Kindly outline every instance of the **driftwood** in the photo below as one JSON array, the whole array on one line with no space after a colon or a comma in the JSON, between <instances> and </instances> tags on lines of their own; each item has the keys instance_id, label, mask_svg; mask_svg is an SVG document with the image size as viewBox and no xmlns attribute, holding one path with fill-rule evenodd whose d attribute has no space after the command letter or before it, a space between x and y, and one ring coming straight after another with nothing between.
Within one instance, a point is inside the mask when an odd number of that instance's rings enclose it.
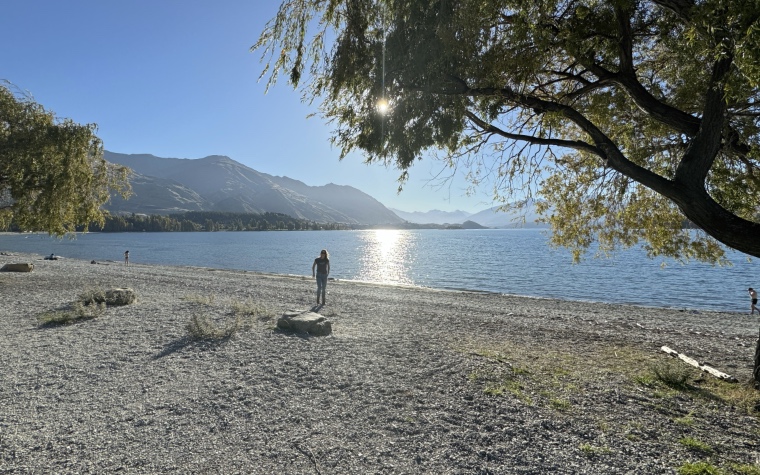
<instances>
[{"instance_id":1,"label":"driftwood","mask_svg":"<svg viewBox=\"0 0 760 475\"><path fill-rule=\"evenodd\" d=\"M722 372L710 366L703 364L692 358L684 354L678 352L666 346L662 346L660 350L674 357L677 357L688 364L693 366L718 378L730 382L739 382L736 378L728 374Z\"/></svg>"}]
</instances>

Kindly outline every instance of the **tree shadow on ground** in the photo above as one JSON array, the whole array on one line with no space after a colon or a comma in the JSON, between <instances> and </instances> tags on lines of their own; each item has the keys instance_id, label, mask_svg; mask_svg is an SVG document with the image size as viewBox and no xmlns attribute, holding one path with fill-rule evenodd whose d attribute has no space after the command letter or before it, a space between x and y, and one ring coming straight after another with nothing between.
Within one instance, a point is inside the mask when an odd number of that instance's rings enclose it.
<instances>
[{"instance_id":1,"label":"tree shadow on ground","mask_svg":"<svg viewBox=\"0 0 760 475\"><path fill-rule=\"evenodd\" d=\"M312 335L308 333L300 333L290 329L286 329L277 327L271 331L275 334L280 334L285 336L296 337L300 338L304 340L309 340L313 338L324 338L318 336Z\"/></svg>"},{"instance_id":2,"label":"tree shadow on ground","mask_svg":"<svg viewBox=\"0 0 760 475\"><path fill-rule=\"evenodd\" d=\"M162 351L155 355L152 359L157 360L191 347L203 351L214 348L228 341L232 336L228 336L223 338L211 340L207 339L198 339L187 336L183 336L169 343Z\"/></svg>"}]
</instances>

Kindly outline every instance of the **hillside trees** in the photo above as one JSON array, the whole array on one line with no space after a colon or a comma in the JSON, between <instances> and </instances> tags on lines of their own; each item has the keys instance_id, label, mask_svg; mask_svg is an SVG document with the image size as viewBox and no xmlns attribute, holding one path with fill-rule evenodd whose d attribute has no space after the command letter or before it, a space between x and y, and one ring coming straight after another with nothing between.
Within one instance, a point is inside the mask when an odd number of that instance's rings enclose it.
<instances>
[{"instance_id":1,"label":"hillside trees","mask_svg":"<svg viewBox=\"0 0 760 475\"><path fill-rule=\"evenodd\" d=\"M102 232L165 232L224 231L258 231L322 229L329 230L349 229L346 225L338 223L317 223L299 219L281 213L267 212L259 214L212 211L190 211L185 213L166 215L147 215L141 214L121 215L106 215L105 224L101 227Z\"/></svg>"},{"instance_id":2,"label":"hillside trees","mask_svg":"<svg viewBox=\"0 0 760 475\"><path fill-rule=\"evenodd\" d=\"M107 202L112 191L129 196L128 168L111 165L103 159L102 143L95 133L96 126L92 124L80 125L69 119L59 119L27 95L15 92L9 84L0 82L0 228L6 228L12 222L22 230L45 231L57 235L74 232L77 226L104 225L104 213L100 206Z\"/></svg>"},{"instance_id":3,"label":"hillside trees","mask_svg":"<svg viewBox=\"0 0 760 475\"><path fill-rule=\"evenodd\" d=\"M760 225L756 216L760 199L758 99L760 75L760 4L755 0L423 0L408 2L387 0L285 0L252 49L263 51L270 86L284 73L292 86L302 88L305 101L319 101L321 115L336 127L332 139L344 156L357 149L370 161L398 167L403 181L411 164L424 156L436 156L447 166L467 171L475 186L488 183L503 203L538 198L544 218L552 226L552 243L567 247L579 258L595 240L603 252L642 243L650 255L720 262L724 255L721 243L752 256L760 256ZM689 221L703 232L690 232L682 225Z\"/></svg>"}]
</instances>

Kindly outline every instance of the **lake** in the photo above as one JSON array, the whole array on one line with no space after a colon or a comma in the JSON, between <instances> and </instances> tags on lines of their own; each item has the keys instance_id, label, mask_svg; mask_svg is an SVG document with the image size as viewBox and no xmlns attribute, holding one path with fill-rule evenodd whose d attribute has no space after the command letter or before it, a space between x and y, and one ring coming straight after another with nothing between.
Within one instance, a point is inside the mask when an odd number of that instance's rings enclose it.
<instances>
[{"instance_id":1,"label":"lake","mask_svg":"<svg viewBox=\"0 0 760 475\"><path fill-rule=\"evenodd\" d=\"M590 256L579 264L574 264L568 251L550 248L545 230L513 229L509 230L374 230L350 231L148 233L88 233L73 239L59 239L37 234L5 234L0 236L0 251L32 253L98 261L121 261L125 250L130 250L130 261L139 264L156 264L234 269L280 274L311 275L311 264L322 248L329 249L333 278L390 284L420 286L441 289L457 289L552 298L703 310L749 312L748 287L760 287L758 263L737 252L729 252L733 267L716 267L699 263L682 265L673 261L649 260L641 249L621 251L611 258L596 259Z\"/></svg>"}]
</instances>

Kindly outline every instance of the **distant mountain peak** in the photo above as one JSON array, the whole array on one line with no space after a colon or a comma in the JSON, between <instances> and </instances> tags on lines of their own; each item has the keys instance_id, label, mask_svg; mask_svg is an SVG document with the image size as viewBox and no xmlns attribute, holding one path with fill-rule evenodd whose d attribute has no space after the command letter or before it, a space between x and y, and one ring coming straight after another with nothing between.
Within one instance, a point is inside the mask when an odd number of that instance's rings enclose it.
<instances>
[{"instance_id":1,"label":"distant mountain peak","mask_svg":"<svg viewBox=\"0 0 760 475\"><path fill-rule=\"evenodd\" d=\"M408 222L420 224L436 224L440 225L447 224L461 224L472 214L464 211L456 211L450 212L438 210L433 210L425 212L407 212L396 209L392 209L397 215Z\"/></svg>"},{"instance_id":2,"label":"distant mountain peak","mask_svg":"<svg viewBox=\"0 0 760 475\"><path fill-rule=\"evenodd\" d=\"M238 163L229 157L224 155L211 155L204 157L196 160L199 160L197 161L219 162L233 162Z\"/></svg>"}]
</instances>

